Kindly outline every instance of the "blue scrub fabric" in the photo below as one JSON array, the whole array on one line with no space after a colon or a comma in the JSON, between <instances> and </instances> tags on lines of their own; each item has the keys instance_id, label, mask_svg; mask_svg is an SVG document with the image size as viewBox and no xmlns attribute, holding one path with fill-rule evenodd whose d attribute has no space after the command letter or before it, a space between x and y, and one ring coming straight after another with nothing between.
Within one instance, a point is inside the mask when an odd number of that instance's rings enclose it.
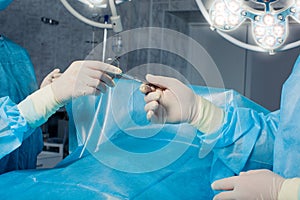
<instances>
[{"instance_id":1,"label":"blue scrub fabric","mask_svg":"<svg viewBox=\"0 0 300 200\"><path fill-rule=\"evenodd\" d=\"M32 130L28 129L26 122L19 116L19 112L14 104L17 104L37 89L37 84L34 71L31 61L26 51L21 47L3 36L0 36L0 78L1 82L0 87L0 97L7 97L0 100L1 114L0 125L1 131L6 133L0 135L1 145L5 145L5 150L0 152L0 173L21 169L32 169L36 167L36 163L37 155L41 152L43 145L41 129ZM7 137L9 135L12 137Z\"/></svg>"},{"instance_id":2,"label":"blue scrub fabric","mask_svg":"<svg viewBox=\"0 0 300 200\"><path fill-rule=\"evenodd\" d=\"M89 131L98 104L103 106L97 118L99 126L94 126L93 134L90 138L83 157L79 158L83 146L72 149L72 153L66 158L54 169L40 170L27 170L10 172L0 176L0 188L10 185L4 190L0 190L0 196L7 199L29 199L38 196L39 199L170 199L212 199L213 193L210 187L211 174L216 173L222 176L227 176L231 170L230 165L220 165L220 168L216 168L216 156L213 151L209 151L204 157L199 158L199 150L208 150L201 140L202 134L193 127L187 124L169 124L159 128L157 132L153 133L159 126L149 124L145 116L143 95L138 90L139 84L124 80L119 80L116 87L108 92L100 98L91 96L77 99L70 106L69 113L74 121L69 122L75 126L71 130L77 130L77 136L70 133L70 137L76 137L71 140L77 141L77 145L85 144L84 138L88 138L86 135ZM226 108L231 106L242 109L248 109L261 115L269 115L268 111L232 90L224 90L202 87L193 87L196 92L220 106ZM266 155L273 153L272 148L257 144L256 148L250 156L246 154L250 151L245 149L245 156L249 158L244 167L253 168L261 168L272 165L272 155L266 163ZM143 159L134 159L132 155L148 155ZM106 134L107 140L98 141L100 134ZM242 155L227 151L233 159ZM118 147L126 152L125 156L113 147ZM147 159L150 154L159 152L158 156ZM259 137L246 142L253 145L253 140L263 139ZM152 170L148 167L157 165L162 166ZM270 139L272 144L273 139L265 136L264 140ZM178 152L180 148L181 154L174 157ZM108 94L112 94L112 98L109 100ZM87 105L93 105L91 111ZM115 90L114 95L109 92ZM171 159L170 164L165 162ZM260 151L264 151L263 157Z\"/></svg>"},{"instance_id":3,"label":"blue scrub fabric","mask_svg":"<svg viewBox=\"0 0 300 200\"><path fill-rule=\"evenodd\" d=\"M300 111L300 95L299 90L300 82L300 56L294 64L293 70L288 80L284 83L281 98L281 103L280 110L270 113L261 113L249 108L243 108L230 104L226 109L226 115L224 125L219 131L211 135L200 135L200 138L204 145L203 155L210 150L214 151L214 156L212 165L211 178L212 181L222 178L235 175L242 171L263 167L272 170L285 178L300 177L300 172L299 168L300 160L300 139L299 135L300 131L299 115Z\"/></svg>"},{"instance_id":4,"label":"blue scrub fabric","mask_svg":"<svg viewBox=\"0 0 300 200\"><path fill-rule=\"evenodd\" d=\"M6 9L6 7L13 1L11 0L0 0L0 11Z\"/></svg>"},{"instance_id":5,"label":"blue scrub fabric","mask_svg":"<svg viewBox=\"0 0 300 200\"><path fill-rule=\"evenodd\" d=\"M79 160L77 160L81 150L79 147L67 158L63 162L60 166L54 169L42 170L29 170L9 172L0 176L0 187L10 186L0 190L1 199L31 199L37 197L40 199L53 199L74 200L87 199L91 200L102 199L175 199L212 199L212 192L210 188L209 176L211 155L202 160L197 157L199 148L191 146L183 156L170 165L157 171L142 173L129 173L113 169L101 163L96 157L97 155L86 154ZM148 149L140 143L136 144L129 142L127 137L120 137L116 143L120 145L124 145L128 148L143 150ZM167 140L150 139L147 141L153 145L166 145ZM104 149L102 152L113 158L114 154L108 149ZM199 142L195 138L195 144ZM124 158L119 161L124 162Z\"/></svg>"},{"instance_id":6,"label":"blue scrub fabric","mask_svg":"<svg viewBox=\"0 0 300 200\"><path fill-rule=\"evenodd\" d=\"M279 125L278 133L276 134L274 152L274 171L284 177L289 178L296 177L300 177L300 112L300 55L296 61L292 72L287 81L284 83L281 98L280 122Z\"/></svg>"}]
</instances>

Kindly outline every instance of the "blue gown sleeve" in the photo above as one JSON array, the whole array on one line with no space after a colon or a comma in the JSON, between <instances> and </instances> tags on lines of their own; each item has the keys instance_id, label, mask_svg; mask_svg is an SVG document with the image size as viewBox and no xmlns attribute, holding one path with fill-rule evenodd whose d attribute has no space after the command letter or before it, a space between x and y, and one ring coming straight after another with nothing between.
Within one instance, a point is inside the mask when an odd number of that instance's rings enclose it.
<instances>
[{"instance_id":1,"label":"blue gown sleeve","mask_svg":"<svg viewBox=\"0 0 300 200\"><path fill-rule=\"evenodd\" d=\"M229 105L225 110L225 119L222 128L213 134L207 135L201 135L199 136L202 142L199 154L201 158L213 150L214 156L211 173L211 181L226 177L235 175L242 171L253 169L263 168L272 169L273 161L274 138L278 128L280 113L281 112L277 111L270 113L262 113L250 108L240 107L233 105Z\"/></svg>"},{"instance_id":2,"label":"blue gown sleeve","mask_svg":"<svg viewBox=\"0 0 300 200\"><path fill-rule=\"evenodd\" d=\"M10 153L19 147L25 139L29 137L31 135L30 134L35 130L30 128L25 119L21 116L16 104L12 102L9 98L10 97L4 97L0 98L0 145L1 149L0 154L0 158L2 158L6 155Z\"/></svg>"}]
</instances>

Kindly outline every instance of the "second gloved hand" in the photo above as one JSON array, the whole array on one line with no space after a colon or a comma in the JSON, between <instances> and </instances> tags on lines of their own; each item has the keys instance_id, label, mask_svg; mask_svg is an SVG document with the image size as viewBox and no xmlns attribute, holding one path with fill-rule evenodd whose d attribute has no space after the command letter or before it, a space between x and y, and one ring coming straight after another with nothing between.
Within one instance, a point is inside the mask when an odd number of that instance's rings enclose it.
<instances>
[{"instance_id":1,"label":"second gloved hand","mask_svg":"<svg viewBox=\"0 0 300 200\"><path fill-rule=\"evenodd\" d=\"M224 117L223 110L212 104L212 103L197 95L188 87L177 79L168 77L150 75L146 75L146 80L151 84L155 85L156 87L149 90L150 87L146 84L141 85L140 90L146 94L145 99L146 104L145 106L145 110L147 113L147 119L155 123L177 123L186 122L191 124L196 127L201 131L205 133L210 133L215 131L221 126Z\"/></svg>"},{"instance_id":2,"label":"second gloved hand","mask_svg":"<svg viewBox=\"0 0 300 200\"><path fill-rule=\"evenodd\" d=\"M94 94L95 95L106 91L106 86L114 86L113 79L106 73L113 74L119 74L123 72L120 69L108 64L97 61L77 61L72 63L62 75L58 75L59 71L55 70L46 77L42 88L30 95L24 100L18 104L18 108L21 114L32 128L35 128L46 122L50 116L54 113L62 106L72 99L81 96ZM51 77L53 73L57 75L55 80L50 85L49 82L53 80Z\"/></svg>"},{"instance_id":3,"label":"second gloved hand","mask_svg":"<svg viewBox=\"0 0 300 200\"><path fill-rule=\"evenodd\" d=\"M247 199L276 200L278 199L279 192L283 183L285 179L274 173L268 170L251 170L253 171L243 172L239 174L241 175L227 178L216 181L212 184L212 189L217 190L227 190L224 192L222 192L215 196L214 200L220 199L218 200L233 199L231 200Z\"/></svg>"},{"instance_id":4,"label":"second gloved hand","mask_svg":"<svg viewBox=\"0 0 300 200\"><path fill-rule=\"evenodd\" d=\"M60 69L55 69L47 75L43 80L40 86L40 88L42 88L50 84L56 79L60 77L62 73L60 73Z\"/></svg>"},{"instance_id":5,"label":"second gloved hand","mask_svg":"<svg viewBox=\"0 0 300 200\"><path fill-rule=\"evenodd\" d=\"M77 61L72 63L68 69L57 79L51 84L53 91L55 97L58 103L64 104L73 98L76 98L80 96L90 95L92 94L97 95L106 91L107 86L111 87L114 86L114 80L106 73L113 74L119 74L123 72L120 69L111 65L97 61Z\"/></svg>"}]
</instances>

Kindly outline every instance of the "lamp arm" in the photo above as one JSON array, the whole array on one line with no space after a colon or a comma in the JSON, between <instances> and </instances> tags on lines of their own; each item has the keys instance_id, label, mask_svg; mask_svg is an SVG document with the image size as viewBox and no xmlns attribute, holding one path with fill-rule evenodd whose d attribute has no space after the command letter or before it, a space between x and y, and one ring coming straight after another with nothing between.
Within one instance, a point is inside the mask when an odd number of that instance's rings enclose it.
<instances>
[{"instance_id":1,"label":"lamp arm","mask_svg":"<svg viewBox=\"0 0 300 200\"><path fill-rule=\"evenodd\" d=\"M120 17L117 13L115 2L115 0L109 0L109 5L111 9L112 15L110 18L110 19L112 23L112 25L113 31L117 33L123 31L123 28L122 23Z\"/></svg>"},{"instance_id":2,"label":"lamp arm","mask_svg":"<svg viewBox=\"0 0 300 200\"><path fill-rule=\"evenodd\" d=\"M283 51L292 49L300 46L300 40L298 41L296 41L292 43L284 45L283 47L279 49L279 51Z\"/></svg>"},{"instance_id":3,"label":"lamp arm","mask_svg":"<svg viewBox=\"0 0 300 200\"><path fill-rule=\"evenodd\" d=\"M113 28L112 24L106 24L93 21L83 16L74 9L73 8L67 1L68 0L60 0L61 2L68 11L74 16L78 19L85 23L90 25L96 27L104 29L111 29Z\"/></svg>"},{"instance_id":4,"label":"lamp arm","mask_svg":"<svg viewBox=\"0 0 300 200\"><path fill-rule=\"evenodd\" d=\"M196 0L196 2L202 14L207 22L211 25L213 24L211 22L210 19L208 12L207 12L205 7L202 1L203 0Z\"/></svg>"},{"instance_id":5,"label":"lamp arm","mask_svg":"<svg viewBox=\"0 0 300 200\"><path fill-rule=\"evenodd\" d=\"M109 0L109 5L111 9L112 15L113 16L118 16L115 3L115 0Z\"/></svg>"}]
</instances>

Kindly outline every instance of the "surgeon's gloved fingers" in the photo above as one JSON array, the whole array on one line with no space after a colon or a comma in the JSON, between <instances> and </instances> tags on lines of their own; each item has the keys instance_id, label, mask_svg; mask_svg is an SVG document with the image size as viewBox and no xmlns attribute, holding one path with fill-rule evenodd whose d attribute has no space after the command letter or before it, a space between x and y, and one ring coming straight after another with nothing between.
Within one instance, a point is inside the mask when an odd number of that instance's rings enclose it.
<instances>
[{"instance_id":1,"label":"surgeon's gloved fingers","mask_svg":"<svg viewBox=\"0 0 300 200\"><path fill-rule=\"evenodd\" d=\"M50 72L51 75L60 73L60 69L59 68L55 68L52 72Z\"/></svg>"},{"instance_id":2,"label":"surgeon's gloved fingers","mask_svg":"<svg viewBox=\"0 0 300 200\"><path fill-rule=\"evenodd\" d=\"M257 172L251 171L248 173L246 172L241 175L223 179L216 181L212 184L212 188L216 190L226 190L231 189L234 195L232 199L277 199L280 189L285 179L276 174L269 170L257 170Z\"/></svg>"},{"instance_id":3,"label":"surgeon's gloved fingers","mask_svg":"<svg viewBox=\"0 0 300 200\"><path fill-rule=\"evenodd\" d=\"M148 103L147 103L144 108L145 111L147 112L151 110L154 111L158 109L159 105L157 101L152 101Z\"/></svg>"},{"instance_id":4,"label":"surgeon's gloved fingers","mask_svg":"<svg viewBox=\"0 0 300 200\"><path fill-rule=\"evenodd\" d=\"M86 61L78 61L76 62L81 62L81 66L84 67L88 67L95 70L100 70L104 72L115 74L121 74L122 72L123 71L119 68L109 64L98 61L88 60Z\"/></svg>"},{"instance_id":5,"label":"surgeon's gloved fingers","mask_svg":"<svg viewBox=\"0 0 300 200\"><path fill-rule=\"evenodd\" d=\"M94 89L97 89L105 93L107 89L107 85L103 82L101 80L97 79L89 78L90 77L86 78L85 77L86 85L82 86L85 87L90 87ZM79 82L78 85L80 84Z\"/></svg>"},{"instance_id":6,"label":"surgeon's gloved fingers","mask_svg":"<svg viewBox=\"0 0 300 200\"><path fill-rule=\"evenodd\" d=\"M225 191L227 192L222 192L214 196L213 200L237 200L235 193L232 191Z\"/></svg>"},{"instance_id":7,"label":"surgeon's gloved fingers","mask_svg":"<svg viewBox=\"0 0 300 200\"><path fill-rule=\"evenodd\" d=\"M51 83L57 79L63 74L61 73L56 73L52 75Z\"/></svg>"},{"instance_id":8,"label":"surgeon's gloved fingers","mask_svg":"<svg viewBox=\"0 0 300 200\"><path fill-rule=\"evenodd\" d=\"M140 85L140 88L139 88L142 93L147 94L151 92L154 92L156 89L154 86L144 83Z\"/></svg>"},{"instance_id":9,"label":"surgeon's gloved fingers","mask_svg":"<svg viewBox=\"0 0 300 200\"><path fill-rule=\"evenodd\" d=\"M52 76L53 78L57 78L61 76L62 73L60 73L60 69L55 69L53 72Z\"/></svg>"},{"instance_id":10,"label":"surgeon's gloved fingers","mask_svg":"<svg viewBox=\"0 0 300 200\"><path fill-rule=\"evenodd\" d=\"M55 69L46 76L43 80L40 86L40 88L42 88L51 83L57 78L61 75L60 71L61 70L57 68Z\"/></svg>"},{"instance_id":11,"label":"surgeon's gloved fingers","mask_svg":"<svg viewBox=\"0 0 300 200\"><path fill-rule=\"evenodd\" d=\"M60 73L56 73L58 74L54 74L52 78L52 82L59 78L62 74Z\"/></svg>"},{"instance_id":12,"label":"surgeon's gloved fingers","mask_svg":"<svg viewBox=\"0 0 300 200\"><path fill-rule=\"evenodd\" d=\"M244 172L240 172L239 176L240 175L244 176L247 175L252 175L262 173L268 173L269 170L263 169L259 169L261 170L251 170Z\"/></svg>"},{"instance_id":13,"label":"surgeon's gloved fingers","mask_svg":"<svg viewBox=\"0 0 300 200\"><path fill-rule=\"evenodd\" d=\"M226 178L218 180L212 183L211 186L213 190L230 190L234 189L235 183L238 177L237 176L233 176L233 177Z\"/></svg>"},{"instance_id":14,"label":"surgeon's gloved fingers","mask_svg":"<svg viewBox=\"0 0 300 200\"><path fill-rule=\"evenodd\" d=\"M154 111L152 110L150 110L148 111L146 116L147 120L151 121L151 120L154 116Z\"/></svg>"},{"instance_id":15,"label":"surgeon's gloved fingers","mask_svg":"<svg viewBox=\"0 0 300 200\"><path fill-rule=\"evenodd\" d=\"M105 93L107 90L107 86L105 84L98 80L99 81L96 81L88 83L79 89L79 88L74 90L72 96L74 98L81 97L79 96L94 95L99 95L101 93Z\"/></svg>"},{"instance_id":16,"label":"surgeon's gloved fingers","mask_svg":"<svg viewBox=\"0 0 300 200\"><path fill-rule=\"evenodd\" d=\"M158 90L158 91L153 92L149 93L144 97L144 101L147 103L153 101L158 101L160 98L162 93Z\"/></svg>"},{"instance_id":17,"label":"surgeon's gloved fingers","mask_svg":"<svg viewBox=\"0 0 300 200\"><path fill-rule=\"evenodd\" d=\"M111 65L97 61L74 61L68 68L58 79L51 84L57 103L58 101L61 105L66 103L73 98L76 98L80 96L88 95L92 94L96 94L100 91L106 90L106 86L114 86L114 83L112 79L107 73L112 74L119 74L123 72L120 69ZM103 83L105 85L105 89L101 84Z\"/></svg>"},{"instance_id":18,"label":"surgeon's gloved fingers","mask_svg":"<svg viewBox=\"0 0 300 200\"><path fill-rule=\"evenodd\" d=\"M101 71L98 71L94 69L92 69L87 72L86 72L89 77L97 80L100 80L110 87L114 87L115 85L115 84L112 77L105 73Z\"/></svg>"},{"instance_id":19,"label":"surgeon's gloved fingers","mask_svg":"<svg viewBox=\"0 0 300 200\"><path fill-rule=\"evenodd\" d=\"M157 76L149 74L146 75L146 80L150 83L162 89L167 89L165 88L169 89L172 88L172 85L173 87L175 82L181 82L177 80L177 79L169 77Z\"/></svg>"},{"instance_id":20,"label":"surgeon's gloved fingers","mask_svg":"<svg viewBox=\"0 0 300 200\"><path fill-rule=\"evenodd\" d=\"M156 86L156 87L161 89L162 90L168 89L173 90L175 90L175 92L179 92L177 90L179 89L178 86L180 87L182 86L186 87L185 85L178 80L174 78L162 76L156 76L151 74L147 74L146 76L146 80L151 84Z\"/></svg>"},{"instance_id":21,"label":"surgeon's gloved fingers","mask_svg":"<svg viewBox=\"0 0 300 200\"><path fill-rule=\"evenodd\" d=\"M92 87L88 87L86 88L81 89L77 91L76 90L76 94L74 94L73 93L72 98L76 98L82 96L90 95L94 95L97 91L97 89Z\"/></svg>"},{"instance_id":22,"label":"surgeon's gloved fingers","mask_svg":"<svg viewBox=\"0 0 300 200\"><path fill-rule=\"evenodd\" d=\"M63 73L60 72L60 69L56 68L53 72L55 73L53 73L54 77L59 76Z\"/></svg>"},{"instance_id":23,"label":"surgeon's gloved fingers","mask_svg":"<svg viewBox=\"0 0 300 200\"><path fill-rule=\"evenodd\" d=\"M142 93L146 94L150 92L151 92L150 88L146 86L148 85L145 84L141 84L139 88L139 89Z\"/></svg>"}]
</instances>

